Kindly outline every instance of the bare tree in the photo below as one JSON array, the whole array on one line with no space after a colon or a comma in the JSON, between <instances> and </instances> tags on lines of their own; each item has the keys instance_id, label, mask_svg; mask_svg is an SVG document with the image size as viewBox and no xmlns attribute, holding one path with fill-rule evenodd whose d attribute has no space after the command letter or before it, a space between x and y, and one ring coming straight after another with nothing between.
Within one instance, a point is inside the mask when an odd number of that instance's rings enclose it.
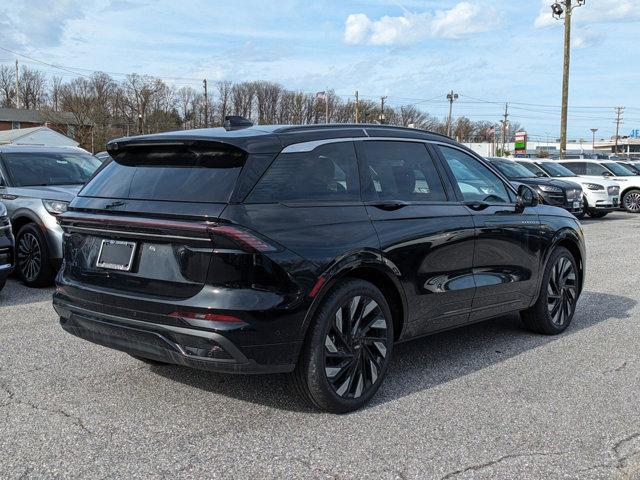
<instances>
[{"instance_id":1,"label":"bare tree","mask_svg":"<svg viewBox=\"0 0 640 480\"><path fill-rule=\"evenodd\" d=\"M45 105L46 95L46 78L42 72L30 69L27 67L22 67L19 80L19 85L20 107L26 109L36 109Z\"/></svg>"},{"instance_id":2,"label":"bare tree","mask_svg":"<svg viewBox=\"0 0 640 480\"><path fill-rule=\"evenodd\" d=\"M0 65L0 106L4 108L15 108L15 69L8 65Z\"/></svg>"}]
</instances>

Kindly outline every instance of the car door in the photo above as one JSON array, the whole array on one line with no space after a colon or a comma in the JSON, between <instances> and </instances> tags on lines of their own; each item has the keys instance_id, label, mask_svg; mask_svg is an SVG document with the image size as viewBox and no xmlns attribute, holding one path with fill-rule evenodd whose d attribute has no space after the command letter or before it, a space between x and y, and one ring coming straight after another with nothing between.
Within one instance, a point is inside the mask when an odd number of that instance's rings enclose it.
<instances>
[{"instance_id":1,"label":"car door","mask_svg":"<svg viewBox=\"0 0 640 480\"><path fill-rule=\"evenodd\" d=\"M356 142L361 172L361 181L366 208L378 235L385 261L399 273L408 306L408 322L402 336L409 337L468 322L475 288L472 271L474 243L474 225L469 211L461 204L454 201L452 187L430 153L430 147L421 142L382 140L366 140Z\"/></svg>"},{"instance_id":2,"label":"car door","mask_svg":"<svg viewBox=\"0 0 640 480\"><path fill-rule=\"evenodd\" d=\"M470 321L476 320L527 307L537 292L542 237L540 220L536 207L522 209L516 206L516 195L504 180L486 164L462 150L451 146L439 146L438 150L456 191L457 197L472 216L476 230L476 244L473 261L473 270L476 289Z\"/></svg>"}]
</instances>

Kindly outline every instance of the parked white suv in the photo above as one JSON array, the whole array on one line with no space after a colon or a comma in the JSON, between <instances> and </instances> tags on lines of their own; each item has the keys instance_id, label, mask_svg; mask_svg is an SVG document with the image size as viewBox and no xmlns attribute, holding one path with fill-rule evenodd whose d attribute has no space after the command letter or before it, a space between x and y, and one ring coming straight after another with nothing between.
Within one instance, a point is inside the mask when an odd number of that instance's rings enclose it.
<instances>
[{"instance_id":1,"label":"parked white suv","mask_svg":"<svg viewBox=\"0 0 640 480\"><path fill-rule=\"evenodd\" d=\"M558 163L560 163L579 176L594 176L603 179L613 180L620 183L620 205L627 211L633 213L640 213L640 177L630 170L614 161L594 160L582 159L584 160L563 160Z\"/></svg>"},{"instance_id":2,"label":"parked white suv","mask_svg":"<svg viewBox=\"0 0 640 480\"><path fill-rule=\"evenodd\" d=\"M593 218L601 218L618 208L620 195L620 184L616 181L607 179L600 176L578 176L570 170L556 161L536 158L537 159L518 159L517 161L533 173L537 175L542 175L578 183L582 186L584 206L584 212Z\"/></svg>"}]
</instances>

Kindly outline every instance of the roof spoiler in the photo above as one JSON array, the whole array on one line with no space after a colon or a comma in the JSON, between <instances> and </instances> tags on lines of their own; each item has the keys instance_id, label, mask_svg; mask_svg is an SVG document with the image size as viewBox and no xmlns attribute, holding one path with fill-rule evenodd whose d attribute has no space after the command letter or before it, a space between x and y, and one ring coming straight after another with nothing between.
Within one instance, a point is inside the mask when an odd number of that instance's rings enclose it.
<instances>
[{"instance_id":1,"label":"roof spoiler","mask_svg":"<svg viewBox=\"0 0 640 480\"><path fill-rule=\"evenodd\" d=\"M244 117L240 116L225 116L224 122L223 127L224 125L225 130L229 131L242 129L251 127L253 124L252 122Z\"/></svg>"}]
</instances>

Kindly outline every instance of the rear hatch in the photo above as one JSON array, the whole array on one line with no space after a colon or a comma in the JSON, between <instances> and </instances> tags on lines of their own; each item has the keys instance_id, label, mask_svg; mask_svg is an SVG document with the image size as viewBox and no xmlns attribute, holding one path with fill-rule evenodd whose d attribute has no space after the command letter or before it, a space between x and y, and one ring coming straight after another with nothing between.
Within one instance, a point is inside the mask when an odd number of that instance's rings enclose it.
<instances>
[{"instance_id":1,"label":"rear hatch","mask_svg":"<svg viewBox=\"0 0 640 480\"><path fill-rule=\"evenodd\" d=\"M65 263L62 275L66 284L79 283L85 288L93 286L104 292L144 294L151 297L188 298L200 291L206 281L213 248L211 229L215 227L234 190L247 156L245 152L235 147L216 143L210 145L148 144L120 149L111 161L106 162L71 204L68 212L58 218L65 232Z\"/></svg>"}]
</instances>

